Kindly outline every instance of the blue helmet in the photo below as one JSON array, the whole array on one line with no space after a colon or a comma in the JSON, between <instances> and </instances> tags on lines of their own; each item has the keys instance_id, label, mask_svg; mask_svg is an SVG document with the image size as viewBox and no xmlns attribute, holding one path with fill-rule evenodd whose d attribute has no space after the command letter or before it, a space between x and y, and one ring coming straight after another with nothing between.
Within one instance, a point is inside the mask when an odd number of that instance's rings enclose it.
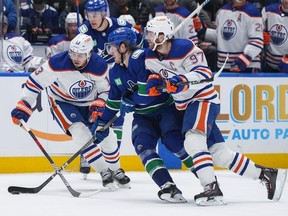
<instances>
[{"instance_id":1,"label":"blue helmet","mask_svg":"<svg viewBox=\"0 0 288 216\"><path fill-rule=\"evenodd\" d=\"M86 4L85 3L85 8L86 12L99 12L106 11L107 9L107 4L106 0L88 0Z\"/></svg>"},{"instance_id":2,"label":"blue helmet","mask_svg":"<svg viewBox=\"0 0 288 216\"><path fill-rule=\"evenodd\" d=\"M132 46L136 46L136 42L137 38L136 39L136 34L131 28L125 27L120 27L110 33L108 37L108 43L111 44L115 44L118 48L120 44L124 42L127 42L127 45Z\"/></svg>"}]
</instances>

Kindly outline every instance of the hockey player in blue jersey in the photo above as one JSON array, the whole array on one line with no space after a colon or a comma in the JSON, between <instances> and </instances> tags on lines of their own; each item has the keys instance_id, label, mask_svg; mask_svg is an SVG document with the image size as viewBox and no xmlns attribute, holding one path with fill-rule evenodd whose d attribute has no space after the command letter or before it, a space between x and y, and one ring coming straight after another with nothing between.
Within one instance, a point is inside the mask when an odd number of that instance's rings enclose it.
<instances>
[{"instance_id":1,"label":"hockey player in blue jersey","mask_svg":"<svg viewBox=\"0 0 288 216\"><path fill-rule=\"evenodd\" d=\"M19 124L19 119L23 119L26 123L32 113L31 107L40 92L46 89L47 91L50 107L53 117L66 134L72 136L75 143L81 147L87 143L92 137L90 129L91 125L97 124L96 120L102 113L104 109L110 86L107 78L108 72L108 66L105 60L93 52L93 41L90 36L83 34L79 34L71 41L69 51L63 52L50 58L50 60L44 64L29 76L24 87L22 96L16 107L11 113L14 124ZM86 159L95 170L101 174L103 186L108 188L115 189L114 182L114 176L120 167L117 141L115 133L111 133L102 143L101 147L96 144L102 140L101 135L96 135L97 139L94 144L90 145L83 153ZM122 179L127 176L121 175Z\"/></svg>"},{"instance_id":2,"label":"hockey player in blue jersey","mask_svg":"<svg viewBox=\"0 0 288 216\"><path fill-rule=\"evenodd\" d=\"M110 67L114 64L114 60L113 56L108 54L105 49L105 45L108 41L108 35L113 31L119 27L131 27L131 24L130 24L124 20L111 17L107 17L107 12L108 6L106 1L102 0L88 0L85 5L85 9L88 20L83 23L78 29L78 33L84 33L91 36L94 42L94 52L98 53L102 57L104 58ZM122 130L124 119L125 118L119 117L113 125L113 129L117 136L118 144L120 149L122 138ZM86 165L84 160L81 160L80 169L84 174L88 174L90 171L89 167ZM138 34L138 38L137 42L140 46L143 38L142 35Z\"/></svg>"},{"instance_id":3,"label":"hockey player in blue jersey","mask_svg":"<svg viewBox=\"0 0 288 216\"><path fill-rule=\"evenodd\" d=\"M255 180L259 179L265 183L268 193L268 199L275 200L279 200L284 187L287 171L268 168L257 165L247 157L240 153L231 151L226 145L219 129L216 123L216 119L220 111L220 102L218 94L215 89L213 83L204 83L193 85L186 82L211 78L213 75L207 64L205 56L202 50L195 46L190 40L184 39L173 39L174 25L168 17L164 16L159 16L149 21L146 26L146 37L150 47L146 54L145 64L148 70L155 73L149 76L147 83L147 91L151 96L164 94L159 86L164 86L173 97L177 108L183 115L183 122L182 131L185 136L184 146L186 151L193 159L194 169L204 189L202 193L195 195L194 200L199 205L220 205L224 204L222 193L214 173L213 165L224 168L227 168L239 175L248 177Z\"/></svg>"},{"instance_id":4,"label":"hockey player in blue jersey","mask_svg":"<svg viewBox=\"0 0 288 216\"><path fill-rule=\"evenodd\" d=\"M126 113L134 111L132 127L132 143L146 170L154 181L160 188L158 195L160 199L170 202L186 202L182 195L182 192L177 188L168 171L162 159L157 153L156 148L158 139L161 138L163 144L183 162L187 168L192 168L192 158L185 152L183 144L184 139L181 133L181 118L176 116L178 112L175 108L172 98L169 94L164 94L154 97L149 97L145 91L147 78L151 73L145 69L145 49L136 47L136 38L135 33L129 28L123 27L115 30L109 34L109 42L107 45L107 50L115 59L115 64L109 73L110 81L111 86L105 110L101 118L104 124L110 120L119 110L122 115Z\"/></svg>"}]
</instances>

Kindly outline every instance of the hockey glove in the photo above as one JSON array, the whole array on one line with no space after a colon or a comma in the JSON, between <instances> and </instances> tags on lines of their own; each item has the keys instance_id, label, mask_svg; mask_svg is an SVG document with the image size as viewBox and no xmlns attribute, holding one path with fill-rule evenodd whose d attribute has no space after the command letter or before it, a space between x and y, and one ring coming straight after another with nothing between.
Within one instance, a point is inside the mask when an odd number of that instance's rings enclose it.
<instances>
[{"instance_id":1,"label":"hockey glove","mask_svg":"<svg viewBox=\"0 0 288 216\"><path fill-rule=\"evenodd\" d=\"M134 101L129 98L129 97L124 94L123 95L121 98L120 107L120 115L124 117L126 113L129 113L134 111L135 109L135 105Z\"/></svg>"},{"instance_id":2,"label":"hockey glove","mask_svg":"<svg viewBox=\"0 0 288 216\"><path fill-rule=\"evenodd\" d=\"M97 99L91 103L89 107L89 122L93 123L93 121L94 123L96 119L99 115L101 117L104 111L106 103L103 99Z\"/></svg>"},{"instance_id":3,"label":"hockey glove","mask_svg":"<svg viewBox=\"0 0 288 216\"><path fill-rule=\"evenodd\" d=\"M189 85L187 84L182 85L179 83L183 82L187 82L188 81L186 77L183 75L176 75L178 76L173 76L173 77L169 79L166 85L167 92L172 93L170 94L175 94L180 92L185 91L189 88Z\"/></svg>"},{"instance_id":4,"label":"hockey glove","mask_svg":"<svg viewBox=\"0 0 288 216\"><path fill-rule=\"evenodd\" d=\"M27 122L29 118L32 114L33 111L32 110L30 105L26 101L22 100L18 102L15 109L12 110L11 114L13 123L17 125L19 125L19 120L22 119L26 122Z\"/></svg>"},{"instance_id":5,"label":"hockey glove","mask_svg":"<svg viewBox=\"0 0 288 216\"><path fill-rule=\"evenodd\" d=\"M197 33L197 35L200 40L204 40L207 29L207 25L198 17L200 16L195 15L197 16L193 17L193 22L195 30Z\"/></svg>"},{"instance_id":6,"label":"hockey glove","mask_svg":"<svg viewBox=\"0 0 288 216\"><path fill-rule=\"evenodd\" d=\"M102 120L98 118L93 124L90 128L90 130L93 136L95 135L96 140L97 138L97 143L99 143L103 141L109 134L109 126L108 128L104 130L103 127L104 127L106 123Z\"/></svg>"},{"instance_id":7,"label":"hockey glove","mask_svg":"<svg viewBox=\"0 0 288 216\"><path fill-rule=\"evenodd\" d=\"M161 94L162 93L162 89L158 89L157 87L160 87L164 85L164 83L161 76L158 74L155 73L150 75L149 76L146 82L147 83L146 88L146 92L147 92L149 96L157 96Z\"/></svg>"},{"instance_id":8,"label":"hockey glove","mask_svg":"<svg viewBox=\"0 0 288 216\"><path fill-rule=\"evenodd\" d=\"M271 36L270 36L269 32L263 32L263 39L264 45L265 45L269 44L271 40Z\"/></svg>"},{"instance_id":9,"label":"hockey glove","mask_svg":"<svg viewBox=\"0 0 288 216\"><path fill-rule=\"evenodd\" d=\"M231 67L230 71L237 72L245 72L245 71L250 64L252 59L250 56L244 54L240 54L234 61L231 66Z\"/></svg>"},{"instance_id":10,"label":"hockey glove","mask_svg":"<svg viewBox=\"0 0 288 216\"><path fill-rule=\"evenodd\" d=\"M279 64L278 65L279 72L281 72L288 73L288 54L285 55L284 54Z\"/></svg>"}]
</instances>

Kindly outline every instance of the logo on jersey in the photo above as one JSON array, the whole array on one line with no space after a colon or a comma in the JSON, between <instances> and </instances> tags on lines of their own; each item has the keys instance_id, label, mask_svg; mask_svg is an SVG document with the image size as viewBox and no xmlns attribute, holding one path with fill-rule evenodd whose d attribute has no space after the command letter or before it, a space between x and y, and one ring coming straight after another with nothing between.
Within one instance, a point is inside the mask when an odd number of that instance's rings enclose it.
<instances>
[{"instance_id":1,"label":"logo on jersey","mask_svg":"<svg viewBox=\"0 0 288 216\"><path fill-rule=\"evenodd\" d=\"M287 29L282 25L276 24L272 26L269 32L271 36L271 42L276 45L282 45L287 39Z\"/></svg>"},{"instance_id":2,"label":"logo on jersey","mask_svg":"<svg viewBox=\"0 0 288 216\"><path fill-rule=\"evenodd\" d=\"M167 69L161 69L161 71L160 69L158 73L162 76L160 77L162 77L166 79L170 78L176 75L178 75L173 71L171 71Z\"/></svg>"},{"instance_id":3,"label":"logo on jersey","mask_svg":"<svg viewBox=\"0 0 288 216\"><path fill-rule=\"evenodd\" d=\"M86 33L88 31L88 27L84 24L79 27L79 32L84 33Z\"/></svg>"},{"instance_id":4,"label":"logo on jersey","mask_svg":"<svg viewBox=\"0 0 288 216\"><path fill-rule=\"evenodd\" d=\"M15 45L9 45L7 48L7 55L9 59L13 62L17 63L18 64L22 63L23 59L23 52L20 47L19 47Z\"/></svg>"},{"instance_id":5,"label":"logo on jersey","mask_svg":"<svg viewBox=\"0 0 288 216\"><path fill-rule=\"evenodd\" d=\"M230 40L236 35L237 31L237 26L235 22L233 20L229 19L227 20L226 20L221 29L221 33L223 38L226 40Z\"/></svg>"},{"instance_id":6,"label":"logo on jersey","mask_svg":"<svg viewBox=\"0 0 288 216\"><path fill-rule=\"evenodd\" d=\"M90 95L93 89L93 85L94 86L92 82L87 80L82 80L75 83L70 87L69 91L72 96L77 99L81 99L85 98Z\"/></svg>"}]
</instances>

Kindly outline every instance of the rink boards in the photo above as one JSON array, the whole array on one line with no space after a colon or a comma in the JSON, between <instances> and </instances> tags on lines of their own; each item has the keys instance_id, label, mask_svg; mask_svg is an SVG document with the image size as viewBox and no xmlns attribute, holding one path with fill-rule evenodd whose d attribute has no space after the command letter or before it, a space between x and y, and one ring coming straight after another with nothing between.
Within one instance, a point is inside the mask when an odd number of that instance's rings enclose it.
<instances>
[{"instance_id":1,"label":"rink boards","mask_svg":"<svg viewBox=\"0 0 288 216\"><path fill-rule=\"evenodd\" d=\"M233 150L243 153L258 163L269 166L276 167L288 168L288 76L285 74L226 74L221 75L214 83L221 99L221 112L218 118L217 123L229 147ZM10 113L19 99L22 85L28 76L21 74L17 75L5 74L1 74L0 77L1 110L0 115L1 122L0 127L1 134L0 151L0 173L35 172L44 172L52 170L51 166L47 160L27 133L22 129L14 125L11 120ZM33 107L35 109L32 116L29 120L28 124L33 130L46 150L53 158L59 167L70 158L79 148L71 141L70 137L64 135L56 123L52 118L49 109L46 94L43 92ZM123 143L121 149L121 166L126 170L144 170L143 166L135 153L130 139L132 115L127 115L124 126ZM184 169L179 161L172 155L160 144L158 151L163 156L168 168L175 169ZM78 172L79 166L79 158L65 169Z\"/></svg>"}]
</instances>

